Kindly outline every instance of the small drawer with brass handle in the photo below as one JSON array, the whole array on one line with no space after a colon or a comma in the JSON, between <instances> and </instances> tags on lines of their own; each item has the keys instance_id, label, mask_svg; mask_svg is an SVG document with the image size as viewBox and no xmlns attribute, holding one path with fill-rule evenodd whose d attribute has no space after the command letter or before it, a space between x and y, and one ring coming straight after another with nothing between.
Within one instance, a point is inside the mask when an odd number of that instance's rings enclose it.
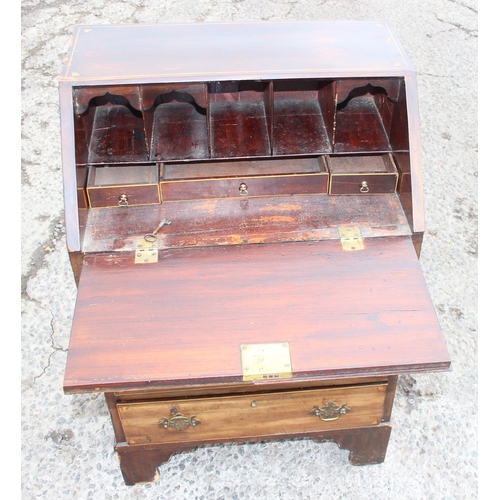
<instances>
[{"instance_id":1,"label":"small drawer with brass handle","mask_svg":"<svg viewBox=\"0 0 500 500\"><path fill-rule=\"evenodd\" d=\"M87 181L87 194L91 208L114 207L126 208L132 206L142 205L159 204L160 200L158 176L158 165L135 165L133 166L90 166Z\"/></svg>"},{"instance_id":2,"label":"small drawer with brass handle","mask_svg":"<svg viewBox=\"0 0 500 500\"><path fill-rule=\"evenodd\" d=\"M191 399L162 400L118 403L117 408L127 443L132 444L189 442L217 440L228 438L235 439L255 438L282 434L305 433L314 431L376 425L381 422L387 385L385 382L368 385L269 392L236 396L219 396Z\"/></svg>"},{"instance_id":3,"label":"small drawer with brass handle","mask_svg":"<svg viewBox=\"0 0 500 500\"><path fill-rule=\"evenodd\" d=\"M118 205L121 206L125 207L128 206L128 198L127 194L123 193L119 196L118 201Z\"/></svg>"},{"instance_id":4,"label":"small drawer with brass handle","mask_svg":"<svg viewBox=\"0 0 500 500\"><path fill-rule=\"evenodd\" d=\"M329 194L334 195L363 195L387 193L394 193L396 189L398 180L398 171L391 154L341 155L328 157L328 166L330 174L330 179Z\"/></svg>"},{"instance_id":5,"label":"small drawer with brass handle","mask_svg":"<svg viewBox=\"0 0 500 500\"><path fill-rule=\"evenodd\" d=\"M296 195L328 193L328 173L325 157L313 157L260 159L225 161L216 161L185 163L165 163L161 165L160 178L162 202L204 199Z\"/></svg>"},{"instance_id":6,"label":"small drawer with brass handle","mask_svg":"<svg viewBox=\"0 0 500 500\"><path fill-rule=\"evenodd\" d=\"M367 181L362 181L360 185L360 192L363 193L368 193L370 190Z\"/></svg>"}]
</instances>

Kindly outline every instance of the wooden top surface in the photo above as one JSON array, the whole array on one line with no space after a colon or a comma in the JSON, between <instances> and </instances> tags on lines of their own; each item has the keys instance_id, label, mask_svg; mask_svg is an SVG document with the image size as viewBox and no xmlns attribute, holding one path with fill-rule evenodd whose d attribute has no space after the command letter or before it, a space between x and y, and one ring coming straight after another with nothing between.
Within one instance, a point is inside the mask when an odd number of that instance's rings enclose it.
<instances>
[{"instance_id":1,"label":"wooden top surface","mask_svg":"<svg viewBox=\"0 0 500 500\"><path fill-rule=\"evenodd\" d=\"M104 391L162 387L185 383L241 383L243 372L240 351L241 344L289 342L293 379L358 377L447 369L450 361L433 306L410 237L365 238L365 251L344 252L338 240L165 250L156 264L134 264L132 254L86 255L80 281L64 384L65 392Z\"/></svg>"},{"instance_id":2,"label":"wooden top surface","mask_svg":"<svg viewBox=\"0 0 500 500\"><path fill-rule=\"evenodd\" d=\"M338 21L268 22L194 23L155 25L138 24L120 25L79 26L75 28L73 37L60 79L74 84L171 82L188 81L209 81L239 79L310 78L345 76L405 75L414 70L388 21Z\"/></svg>"}]
</instances>

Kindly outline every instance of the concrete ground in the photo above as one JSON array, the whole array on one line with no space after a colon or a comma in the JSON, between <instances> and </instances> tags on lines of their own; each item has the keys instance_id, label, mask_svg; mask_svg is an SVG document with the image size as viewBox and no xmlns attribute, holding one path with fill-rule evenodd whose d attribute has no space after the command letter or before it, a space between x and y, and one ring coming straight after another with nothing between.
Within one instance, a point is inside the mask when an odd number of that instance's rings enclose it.
<instances>
[{"instance_id":1,"label":"concrete ground","mask_svg":"<svg viewBox=\"0 0 500 500\"><path fill-rule=\"evenodd\" d=\"M22 0L22 485L22 499L293 499L472 499L478 496L477 353L477 147L477 5L475 0L253 0ZM452 372L400 377L392 420L394 426L385 464L355 468L347 463L347 453L333 443L320 444L305 440L263 444L202 447L190 453L179 453L161 467L158 483L125 487L113 447L114 437L103 395L63 395L62 384L76 291L65 247L59 127L58 78L74 24L197 22L240 20L389 19L418 73L427 228L420 260L445 336L453 364Z\"/></svg>"}]
</instances>

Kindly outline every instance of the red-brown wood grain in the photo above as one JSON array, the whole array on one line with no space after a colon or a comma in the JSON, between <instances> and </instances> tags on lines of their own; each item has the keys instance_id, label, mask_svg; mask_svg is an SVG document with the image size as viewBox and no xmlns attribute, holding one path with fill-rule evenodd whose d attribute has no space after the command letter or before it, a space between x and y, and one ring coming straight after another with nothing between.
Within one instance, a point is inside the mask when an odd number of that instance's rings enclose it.
<instances>
[{"instance_id":1,"label":"red-brown wood grain","mask_svg":"<svg viewBox=\"0 0 500 500\"><path fill-rule=\"evenodd\" d=\"M165 182L161 183L162 200L165 202L182 200L197 199L237 198L259 196L296 195L327 193L328 187L328 175L314 174L298 176L289 175L275 176L247 177L220 179L202 179L194 181ZM240 194L243 189L244 195Z\"/></svg>"},{"instance_id":2,"label":"red-brown wood grain","mask_svg":"<svg viewBox=\"0 0 500 500\"><path fill-rule=\"evenodd\" d=\"M160 203L160 195L158 185L136 185L130 186L127 185L119 187L104 187L89 189L87 190L90 207L121 207L121 204L126 204L126 206L132 206L156 204Z\"/></svg>"},{"instance_id":3,"label":"red-brown wood grain","mask_svg":"<svg viewBox=\"0 0 500 500\"><path fill-rule=\"evenodd\" d=\"M343 108L337 108L337 120L334 151L336 153L380 152L392 150L387 135L380 113L372 95L353 97Z\"/></svg>"},{"instance_id":4,"label":"red-brown wood grain","mask_svg":"<svg viewBox=\"0 0 500 500\"><path fill-rule=\"evenodd\" d=\"M329 193L336 195L357 195L361 193L366 196L375 194L396 192L395 191L397 180L397 174L388 175L342 175L332 176Z\"/></svg>"},{"instance_id":5,"label":"red-brown wood grain","mask_svg":"<svg viewBox=\"0 0 500 500\"><path fill-rule=\"evenodd\" d=\"M151 137L152 148L151 159L156 161L182 159L203 159L209 157L207 121L206 115L200 113L192 103L179 103L171 102L158 105L155 109Z\"/></svg>"},{"instance_id":6,"label":"red-brown wood grain","mask_svg":"<svg viewBox=\"0 0 500 500\"><path fill-rule=\"evenodd\" d=\"M339 239L338 228L346 226L359 226L363 237L411 235L411 231L397 195L393 193L374 196L357 195L347 196L309 195L227 198L223 199L180 201L140 207L93 209L89 210L83 244L83 252L133 251L137 240L153 230L162 219L171 220L171 225L164 227L158 234L161 248L181 248L192 246L234 245L252 243L267 243L329 239Z\"/></svg>"},{"instance_id":7,"label":"red-brown wood grain","mask_svg":"<svg viewBox=\"0 0 500 500\"><path fill-rule=\"evenodd\" d=\"M211 133L211 149L213 158L259 156L271 155L271 148L268 133L264 102L252 100L250 101L224 102L217 102L211 103L209 108Z\"/></svg>"},{"instance_id":8,"label":"red-brown wood grain","mask_svg":"<svg viewBox=\"0 0 500 500\"><path fill-rule=\"evenodd\" d=\"M124 105L102 105L96 109L89 149L89 163L98 163L143 162L149 159L145 138L144 125L141 113L134 113L131 108Z\"/></svg>"},{"instance_id":9,"label":"red-brown wood grain","mask_svg":"<svg viewBox=\"0 0 500 500\"><path fill-rule=\"evenodd\" d=\"M101 391L194 382L241 381L240 344L289 342L294 377L328 376L333 377L390 374L447 369L450 360L410 237L366 239L364 251L345 252L338 241L326 241L177 250L161 252L158 264L135 265L132 255L103 254L86 256L80 281L64 385L66 392L97 390Z\"/></svg>"}]
</instances>

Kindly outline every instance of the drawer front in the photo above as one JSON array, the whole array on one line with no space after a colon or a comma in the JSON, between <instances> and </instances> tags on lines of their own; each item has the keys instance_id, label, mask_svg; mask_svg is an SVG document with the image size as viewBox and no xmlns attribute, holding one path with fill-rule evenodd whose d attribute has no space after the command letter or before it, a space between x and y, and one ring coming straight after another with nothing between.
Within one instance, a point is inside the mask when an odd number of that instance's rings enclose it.
<instances>
[{"instance_id":1,"label":"drawer front","mask_svg":"<svg viewBox=\"0 0 500 500\"><path fill-rule=\"evenodd\" d=\"M117 409L128 444L168 443L206 441L225 439L242 439L284 435L303 434L308 432L375 425L381 422L387 383L363 386L306 390L233 396L132 403L118 403Z\"/></svg>"},{"instance_id":2,"label":"drawer front","mask_svg":"<svg viewBox=\"0 0 500 500\"><path fill-rule=\"evenodd\" d=\"M331 175L330 195L358 195L363 194L367 195L385 193L391 193L395 192L397 183L397 174L357 174L353 175Z\"/></svg>"},{"instance_id":3,"label":"drawer front","mask_svg":"<svg viewBox=\"0 0 500 500\"><path fill-rule=\"evenodd\" d=\"M162 201L172 201L227 198L236 197L243 198L247 197L304 194L316 194L327 193L328 185L328 173L310 174L278 176L245 177L214 179L175 181L161 182Z\"/></svg>"},{"instance_id":4,"label":"drawer front","mask_svg":"<svg viewBox=\"0 0 500 500\"><path fill-rule=\"evenodd\" d=\"M109 187L99 187L87 188L87 192L91 208L129 206L156 204L160 203L158 184L152 185L129 185Z\"/></svg>"}]
</instances>

